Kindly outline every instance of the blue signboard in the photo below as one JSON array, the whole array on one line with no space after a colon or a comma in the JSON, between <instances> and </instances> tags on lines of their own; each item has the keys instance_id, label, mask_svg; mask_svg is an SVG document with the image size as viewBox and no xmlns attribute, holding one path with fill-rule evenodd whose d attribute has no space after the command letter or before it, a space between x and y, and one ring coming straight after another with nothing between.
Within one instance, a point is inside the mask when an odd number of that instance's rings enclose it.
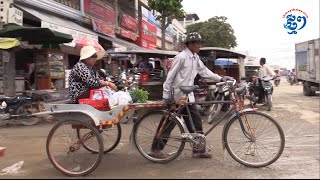
<instances>
[{"instance_id":1,"label":"blue signboard","mask_svg":"<svg viewBox=\"0 0 320 180\"><path fill-rule=\"evenodd\" d=\"M307 71L307 51L299 51L301 52L296 52L296 59L298 71Z\"/></svg>"}]
</instances>

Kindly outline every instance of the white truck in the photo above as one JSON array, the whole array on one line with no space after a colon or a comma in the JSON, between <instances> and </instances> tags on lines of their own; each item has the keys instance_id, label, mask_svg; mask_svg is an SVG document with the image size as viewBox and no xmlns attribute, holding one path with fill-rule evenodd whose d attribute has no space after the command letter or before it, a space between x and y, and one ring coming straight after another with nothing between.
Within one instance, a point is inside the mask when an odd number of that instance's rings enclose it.
<instances>
[{"instance_id":1,"label":"white truck","mask_svg":"<svg viewBox=\"0 0 320 180\"><path fill-rule=\"evenodd\" d=\"M319 39L315 39L295 44L295 53L296 71L297 79L303 83L303 94L306 96L314 96L316 91L319 91L320 81L320 61L319 57L320 53L320 37Z\"/></svg>"}]
</instances>

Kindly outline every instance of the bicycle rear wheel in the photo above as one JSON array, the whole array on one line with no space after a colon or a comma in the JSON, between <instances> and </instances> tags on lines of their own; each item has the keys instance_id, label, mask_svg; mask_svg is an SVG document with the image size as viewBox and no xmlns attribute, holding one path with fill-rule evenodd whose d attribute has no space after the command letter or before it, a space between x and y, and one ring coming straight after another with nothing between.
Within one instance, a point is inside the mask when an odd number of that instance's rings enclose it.
<instances>
[{"instance_id":1,"label":"bicycle rear wheel","mask_svg":"<svg viewBox=\"0 0 320 180\"><path fill-rule=\"evenodd\" d=\"M166 163L171 161L175 159L180 155L183 150L185 145L185 141L181 136L184 131L180 123L174 118L169 118L165 126L163 126L163 130L156 144L155 143L154 139L156 135L159 128L164 120L166 112L159 110L154 111L150 111L145 114L139 119L135 125L133 132L134 142L140 154L150 161L158 163ZM154 147L156 146L159 152L161 149L162 156L155 157L154 155L150 154L152 146Z\"/></svg>"},{"instance_id":2,"label":"bicycle rear wheel","mask_svg":"<svg viewBox=\"0 0 320 180\"><path fill-rule=\"evenodd\" d=\"M256 168L261 167L267 166L271 164L277 160L281 155L284 149L285 143L285 138L284 133L282 129L278 123L270 116L260 112L253 111L249 112L245 112L241 117L245 131L249 132L244 122L245 115L251 128L251 130L256 140L251 140L245 136L242 130L241 126L237 117L235 117L229 121L223 134L223 139L227 150L231 157L238 162L243 165Z\"/></svg>"},{"instance_id":3,"label":"bicycle rear wheel","mask_svg":"<svg viewBox=\"0 0 320 180\"><path fill-rule=\"evenodd\" d=\"M47 153L49 159L56 169L57 169L62 173L68 176L83 176L88 174L95 170L99 164L102 158L103 152L103 142L99 132L95 127L88 123L74 120L66 120L58 123L53 127L48 136L46 145ZM94 147L100 151L96 154L92 153L83 148L83 144L88 141L90 142L90 147ZM77 132L79 128L87 129L87 133L83 133L80 138Z\"/></svg>"}]
</instances>

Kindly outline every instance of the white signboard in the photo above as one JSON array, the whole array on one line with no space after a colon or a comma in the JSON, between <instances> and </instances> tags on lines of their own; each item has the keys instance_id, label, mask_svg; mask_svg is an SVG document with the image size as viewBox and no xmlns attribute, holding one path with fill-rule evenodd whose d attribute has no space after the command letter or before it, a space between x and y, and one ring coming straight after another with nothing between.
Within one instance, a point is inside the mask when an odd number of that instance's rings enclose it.
<instances>
[{"instance_id":1,"label":"white signboard","mask_svg":"<svg viewBox=\"0 0 320 180\"><path fill-rule=\"evenodd\" d=\"M142 19L148 21L148 9L147 9L142 6L141 5Z\"/></svg>"},{"instance_id":2,"label":"white signboard","mask_svg":"<svg viewBox=\"0 0 320 180\"><path fill-rule=\"evenodd\" d=\"M21 26L23 25L23 12L20 10L14 7L10 8L9 7L8 16L8 23L12 23L17 24Z\"/></svg>"},{"instance_id":3,"label":"white signboard","mask_svg":"<svg viewBox=\"0 0 320 180\"><path fill-rule=\"evenodd\" d=\"M114 52L119 52L128 50L127 49L127 47L121 45L116 43L112 42L114 48Z\"/></svg>"},{"instance_id":4,"label":"white signboard","mask_svg":"<svg viewBox=\"0 0 320 180\"><path fill-rule=\"evenodd\" d=\"M244 65L247 66L260 66L260 62L259 64L260 60L256 57L248 56L244 59Z\"/></svg>"},{"instance_id":5,"label":"white signboard","mask_svg":"<svg viewBox=\"0 0 320 180\"><path fill-rule=\"evenodd\" d=\"M76 30L61 26L54 24L49 23L44 21L41 22L41 27L45 28L49 28L56 31L67 34L72 35L72 36L74 39L83 38L89 38L97 42L98 42L98 36L82 32ZM70 42L72 43L65 43L67 44L71 44L69 45L73 46L74 42Z\"/></svg>"}]
</instances>

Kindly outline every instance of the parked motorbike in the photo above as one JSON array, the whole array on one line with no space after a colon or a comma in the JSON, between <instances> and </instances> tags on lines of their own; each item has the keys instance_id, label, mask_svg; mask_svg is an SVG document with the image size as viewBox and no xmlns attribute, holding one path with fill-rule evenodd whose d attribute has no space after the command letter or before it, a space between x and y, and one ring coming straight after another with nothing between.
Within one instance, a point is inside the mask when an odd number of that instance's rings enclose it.
<instances>
[{"instance_id":1,"label":"parked motorbike","mask_svg":"<svg viewBox=\"0 0 320 180\"><path fill-rule=\"evenodd\" d=\"M37 117L33 117L32 114L38 112L39 112L40 107L38 102L34 102L32 98L32 91L28 91L30 92L23 92L23 94L19 96L15 96L11 97L7 96L0 96L0 121L17 121L22 124L25 125L34 125L38 123L40 119Z\"/></svg>"},{"instance_id":2,"label":"parked motorbike","mask_svg":"<svg viewBox=\"0 0 320 180\"><path fill-rule=\"evenodd\" d=\"M137 86L138 86L138 82L136 79L134 74L130 74L128 75L124 72L121 73L120 76L116 76L116 77L109 75L108 75L104 69L100 69L99 73L101 77L105 80L113 83L117 86L118 90L121 90L126 92L129 91L129 92L132 91L136 90Z\"/></svg>"},{"instance_id":3,"label":"parked motorbike","mask_svg":"<svg viewBox=\"0 0 320 180\"><path fill-rule=\"evenodd\" d=\"M199 79L198 84L201 89L197 89L194 93L195 97L195 100L198 102L212 101L215 99L216 87L215 82L216 84L216 82L210 79ZM198 105L198 108L201 114L206 115L210 114L208 110L214 105L207 105L203 104L205 105Z\"/></svg>"},{"instance_id":4,"label":"parked motorbike","mask_svg":"<svg viewBox=\"0 0 320 180\"><path fill-rule=\"evenodd\" d=\"M276 76L276 79L275 77L274 82L275 86L278 86L280 83L280 78L281 80L280 76Z\"/></svg>"},{"instance_id":5,"label":"parked motorbike","mask_svg":"<svg viewBox=\"0 0 320 180\"><path fill-rule=\"evenodd\" d=\"M257 104L264 104L267 106L267 110L270 111L271 111L272 105L272 101L273 87L271 82L270 81L274 78L272 77L266 77L262 78L256 78L253 82L249 82L248 84L249 96L246 97L249 99L249 100L252 107L253 107ZM259 94L262 93L264 94ZM260 100L259 98L260 96Z\"/></svg>"},{"instance_id":6,"label":"parked motorbike","mask_svg":"<svg viewBox=\"0 0 320 180\"><path fill-rule=\"evenodd\" d=\"M225 111L227 112L230 108L230 104L224 104L218 103L220 104L213 104L208 110L207 122L210 124L212 124L213 123L215 119L219 119L223 113L221 113ZM216 83L217 88L216 89L214 97L215 95L215 97L213 101L226 101L230 100L230 90L231 92L230 86L224 83ZM238 86L236 90L239 98L243 101L247 92L247 89L245 85L242 85L238 84Z\"/></svg>"}]
</instances>

